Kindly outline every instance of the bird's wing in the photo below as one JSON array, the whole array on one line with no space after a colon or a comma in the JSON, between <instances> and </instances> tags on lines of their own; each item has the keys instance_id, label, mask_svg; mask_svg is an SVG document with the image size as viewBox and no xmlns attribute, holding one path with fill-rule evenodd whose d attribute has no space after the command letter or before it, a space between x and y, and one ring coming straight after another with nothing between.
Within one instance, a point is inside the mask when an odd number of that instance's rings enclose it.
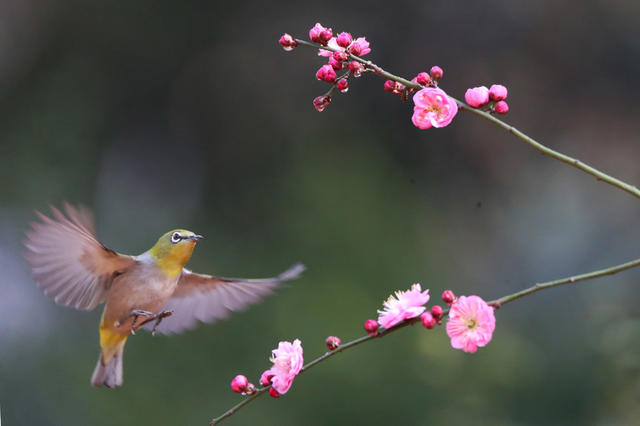
<instances>
[{"instance_id":1,"label":"bird's wing","mask_svg":"<svg viewBox=\"0 0 640 426\"><path fill-rule=\"evenodd\" d=\"M83 310L91 310L105 299L105 295L114 277L137 262L132 257L118 254L102 245L94 236L92 216L89 210L81 207L77 208L65 203L65 214L52 206L53 219L37 212L40 222L31 223L31 229L27 231L25 245L27 249L25 256L41 289L57 303Z\"/></svg>"},{"instance_id":2,"label":"bird's wing","mask_svg":"<svg viewBox=\"0 0 640 426\"><path fill-rule=\"evenodd\" d=\"M263 296L269 295L282 282L297 278L307 268L302 264L296 264L291 267L276 277L260 279L228 278L197 274L183 268L176 291L162 309L167 310L173 310L173 315L161 322L157 329L160 333L169 334L180 332L195 327L199 321L207 323L227 317L231 311L238 311L261 300Z\"/></svg>"}]
</instances>

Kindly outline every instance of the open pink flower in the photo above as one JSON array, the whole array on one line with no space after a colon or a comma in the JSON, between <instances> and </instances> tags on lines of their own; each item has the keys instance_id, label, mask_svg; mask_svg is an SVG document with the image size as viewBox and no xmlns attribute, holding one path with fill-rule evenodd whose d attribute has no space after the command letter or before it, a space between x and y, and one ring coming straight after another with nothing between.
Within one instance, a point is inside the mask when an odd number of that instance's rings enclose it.
<instances>
[{"instance_id":1,"label":"open pink flower","mask_svg":"<svg viewBox=\"0 0 640 426\"><path fill-rule=\"evenodd\" d=\"M270 379L273 388L280 394L285 394L291 386L294 378L299 374L303 366L303 351L300 340L296 339L293 343L286 341L279 342L278 348L273 350L270 360L274 365L268 370L263 373L261 379L261 385L264 377L266 381L270 375Z\"/></svg>"},{"instance_id":2,"label":"open pink flower","mask_svg":"<svg viewBox=\"0 0 640 426\"><path fill-rule=\"evenodd\" d=\"M447 333L451 340L452 347L470 353L475 353L478 347L482 347L489 343L492 338L492 334L495 328L495 322L494 309L490 306L481 298L475 295L473 296L460 296L451 306L449 314L449 320L446 326Z\"/></svg>"},{"instance_id":3,"label":"open pink flower","mask_svg":"<svg viewBox=\"0 0 640 426\"><path fill-rule=\"evenodd\" d=\"M436 88L428 87L418 91L413 97L414 103L414 113L412 117L412 121L415 126L421 129L426 129L433 127L439 128L447 126L458 112L458 107L455 101L449 97L442 89Z\"/></svg>"},{"instance_id":4,"label":"open pink flower","mask_svg":"<svg viewBox=\"0 0 640 426\"><path fill-rule=\"evenodd\" d=\"M424 306L428 301L430 297L428 293L428 289L423 292L419 283L412 285L411 289L406 291L395 291L395 298L392 294L384 303L384 311L378 311L379 315L378 322L384 328L390 328L404 320L420 316L426 309Z\"/></svg>"}]
</instances>

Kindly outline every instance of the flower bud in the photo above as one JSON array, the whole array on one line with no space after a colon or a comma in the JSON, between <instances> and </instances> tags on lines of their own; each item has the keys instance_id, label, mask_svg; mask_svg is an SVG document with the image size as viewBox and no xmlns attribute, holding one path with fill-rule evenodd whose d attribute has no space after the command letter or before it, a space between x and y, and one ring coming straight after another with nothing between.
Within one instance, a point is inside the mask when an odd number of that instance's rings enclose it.
<instances>
[{"instance_id":1,"label":"flower bud","mask_svg":"<svg viewBox=\"0 0 640 426\"><path fill-rule=\"evenodd\" d=\"M416 77L416 83L417 83L424 86L429 85L431 82L431 77L425 72L420 72Z\"/></svg>"},{"instance_id":2,"label":"flower bud","mask_svg":"<svg viewBox=\"0 0 640 426\"><path fill-rule=\"evenodd\" d=\"M356 61L353 61L349 63L349 68L350 72L355 76L353 77L360 77L362 73L362 64Z\"/></svg>"},{"instance_id":3,"label":"flower bud","mask_svg":"<svg viewBox=\"0 0 640 426\"><path fill-rule=\"evenodd\" d=\"M318 80L322 80L330 83L334 83L336 80L336 74L332 66L327 64L328 65L324 65L316 72L316 77ZM330 60L332 59L334 58L330 58Z\"/></svg>"},{"instance_id":4,"label":"flower bud","mask_svg":"<svg viewBox=\"0 0 640 426\"><path fill-rule=\"evenodd\" d=\"M338 61L342 62L347 60L348 59L348 55L346 52L342 51L334 51L332 55L335 60Z\"/></svg>"},{"instance_id":5,"label":"flower bud","mask_svg":"<svg viewBox=\"0 0 640 426\"><path fill-rule=\"evenodd\" d=\"M431 310L431 313L435 320L438 321L442 318L443 314L443 310L441 306L437 305L434 305Z\"/></svg>"},{"instance_id":6,"label":"flower bud","mask_svg":"<svg viewBox=\"0 0 640 426\"><path fill-rule=\"evenodd\" d=\"M351 44L353 40L351 34L346 32L341 32L337 37L336 41L338 45L345 48L349 46Z\"/></svg>"},{"instance_id":7,"label":"flower bud","mask_svg":"<svg viewBox=\"0 0 640 426\"><path fill-rule=\"evenodd\" d=\"M495 104L495 109L496 113L501 114L505 114L509 111L509 107L507 103L505 101L501 100Z\"/></svg>"},{"instance_id":8,"label":"flower bud","mask_svg":"<svg viewBox=\"0 0 640 426\"><path fill-rule=\"evenodd\" d=\"M506 87L502 85L496 84L495 84L490 87L489 92L489 96L492 101L496 102L501 101L507 98L507 94L508 92Z\"/></svg>"},{"instance_id":9,"label":"flower bud","mask_svg":"<svg viewBox=\"0 0 640 426\"><path fill-rule=\"evenodd\" d=\"M317 111L321 112L328 106L331 101L331 97L326 95L324 96L320 96L316 97L313 101L313 104Z\"/></svg>"},{"instance_id":10,"label":"flower bud","mask_svg":"<svg viewBox=\"0 0 640 426\"><path fill-rule=\"evenodd\" d=\"M465 93L465 101L471 106L475 108L481 107L485 105L489 102L489 91L484 85L479 87L469 88Z\"/></svg>"},{"instance_id":11,"label":"flower bud","mask_svg":"<svg viewBox=\"0 0 640 426\"><path fill-rule=\"evenodd\" d=\"M293 39L291 35L284 33L279 40L279 43L285 51L290 51L294 49L297 45L297 42Z\"/></svg>"},{"instance_id":12,"label":"flower bud","mask_svg":"<svg viewBox=\"0 0 640 426\"><path fill-rule=\"evenodd\" d=\"M338 81L336 85L337 89L341 91L342 93L346 93L348 90L348 83L347 79L343 78L339 80Z\"/></svg>"},{"instance_id":13,"label":"flower bud","mask_svg":"<svg viewBox=\"0 0 640 426\"><path fill-rule=\"evenodd\" d=\"M333 350L334 350L340 346L341 342L340 338L339 338L335 336L330 336L326 338L325 343L328 349L332 351Z\"/></svg>"},{"instance_id":14,"label":"flower bud","mask_svg":"<svg viewBox=\"0 0 640 426\"><path fill-rule=\"evenodd\" d=\"M372 319L368 319L364 324L364 328L370 336L377 336L378 334L378 322Z\"/></svg>"},{"instance_id":15,"label":"flower bud","mask_svg":"<svg viewBox=\"0 0 640 426\"><path fill-rule=\"evenodd\" d=\"M433 316L431 312L427 311L422 314L420 318L424 327L428 329L432 329L436 324L436 320Z\"/></svg>"},{"instance_id":16,"label":"flower bud","mask_svg":"<svg viewBox=\"0 0 640 426\"><path fill-rule=\"evenodd\" d=\"M321 43L320 35L323 31L327 30L319 23L316 23L314 27L309 31L309 37L312 42L317 43Z\"/></svg>"},{"instance_id":17,"label":"flower bud","mask_svg":"<svg viewBox=\"0 0 640 426\"><path fill-rule=\"evenodd\" d=\"M231 387L233 391L238 393L242 393L246 391L249 384L248 379L243 375L238 375L232 380L231 385Z\"/></svg>"},{"instance_id":18,"label":"flower bud","mask_svg":"<svg viewBox=\"0 0 640 426\"><path fill-rule=\"evenodd\" d=\"M280 396L280 395L275 389L271 388L269 388L269 394L274 398L279 398Z\"/></svg>"},{"instance_id":19,"label":"flower bud","mask_svg":"<svg viewBox=\"0 0 640 426\"><path fill-rule=\"evenodd\" d=\"M343 68L343 63L344 62L336 60L333 56L331 57L330 57L328 62L334 70L339 70Z\"/></svg>"},{"instance_id":20,"label":"flower bud","mask_svg":"<svg viewBox=\"0 0 640 426\"><path fill-rule=\"evenodd\" d=\"M320 44L325 45L327 45L328 41L333 37L332 29L328 28L320 32L319 36Z\"/></svg>"},{"instance_id":21,"label":"flower bud","mask_svg":"<svg viewBox=\"0 0 640 426\"><path fill-rule=\"evenodd\" d=\"M430 77L436 80L442 78L443 74L443 69L438 66L433 66L430 70Z\"/></svg>"},{"instance_id":22,"label":"flower bud","mask_svg":"<svg viewBox=\"0 0 640 426\"><path fill-rule=\"evenodd\" d=\"M249 395L253 394L256 390L256 388L254 384L250 383L249 382L244 393L248 395Z\"/></svg>"},{"instance_id":23,"label":"flower bud","mask_svg":"<svg viewBox=\"0 0 640 426\"><path fill-rule=\"evenodd\" d=\"M450 305L455 302L456 298L454 294L451 290L445 290L442 294L442 298L443 302L449 305Z\"/></svg>"},{"instance_id":24,"label":"flower bud","mask_svg":"<svg viewBox=\"0 0 640 426\"><path fill-rule=\"evenodd\" d=\"M267 386L271 384L271 378L275 375L270 371L272 370L267 370L262 373L259 382L261 386Z\"/></svg>"},{"instance_id":25,"label":"flower bud","mask_svg":"<svg viewBox=\"0 0 640 426\"><path fill-rule=\"evenodd\" d=\"M396 84L394 81L390 80L386 80L384 84L384 90L387 92L393 93L395 90Z\"/></svg>"}]
</instances>

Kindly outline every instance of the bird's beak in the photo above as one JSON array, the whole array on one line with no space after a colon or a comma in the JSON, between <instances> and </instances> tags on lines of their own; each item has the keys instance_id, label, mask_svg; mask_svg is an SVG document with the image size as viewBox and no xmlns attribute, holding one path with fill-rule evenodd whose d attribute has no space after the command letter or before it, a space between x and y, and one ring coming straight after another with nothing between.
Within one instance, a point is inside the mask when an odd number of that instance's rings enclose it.
<instances>
[{"instance_id":1,"label":"bird's beak","mask_svg":"<svg viewBox=\"0 0 640 426\"><path fill-rule=\"evenodd\" d=\"M204 239L204 237L200 235L193 235L188 237L189 240L193 240L197 241L203 239Z\"/></svg>"}]
</instances>

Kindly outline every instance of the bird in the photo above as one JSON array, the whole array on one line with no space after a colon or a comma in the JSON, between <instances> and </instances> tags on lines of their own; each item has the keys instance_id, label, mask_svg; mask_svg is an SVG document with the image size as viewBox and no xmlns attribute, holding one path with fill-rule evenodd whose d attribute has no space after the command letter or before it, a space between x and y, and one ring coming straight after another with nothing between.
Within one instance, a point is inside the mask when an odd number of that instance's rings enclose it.
<instances>
[{"instance_id":1,"label":"bird","mask_svg":"<svg viewBox=\"0 0 640 426\"><path fill-rule=\"evenodd\" d=\"M142 327L165 334L177 333L195 327L199 322L210 323L228 316L231 311L239 311L269 295L282 282L298 278L307 267L299 262L275 277L259 279L231 278L194 273L184 267L190 258L196 245L204 237L184 229L175 229L162 235L152 248L137 256L120 254L104 246L95 236L92 213L88 208L64 203L64 212L51 206L51 217L36 211L39 221L32 222L26 233L26 260L39 287L58 304L89 311L105 303L99 326L100 354L90 382L93 386L114 388L123 385L123 351L127 339Z\"/></svg>"}]
</instances>

